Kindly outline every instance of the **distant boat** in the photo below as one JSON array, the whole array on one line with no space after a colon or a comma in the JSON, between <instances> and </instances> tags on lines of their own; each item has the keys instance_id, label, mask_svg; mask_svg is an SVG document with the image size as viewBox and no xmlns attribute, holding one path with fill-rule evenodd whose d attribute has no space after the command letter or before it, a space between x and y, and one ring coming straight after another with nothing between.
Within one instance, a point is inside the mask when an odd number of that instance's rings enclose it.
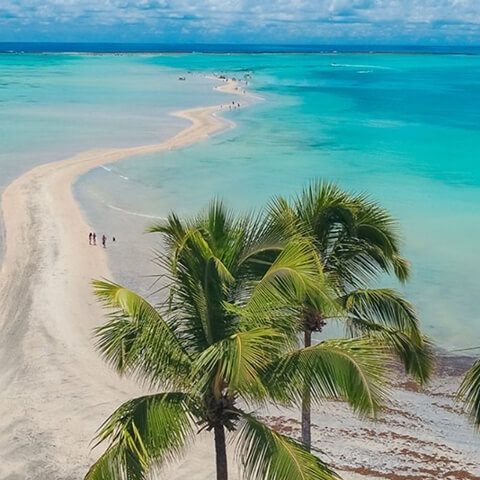
<instances>
[{"instance_id":1,"label":"distant boat","mask_svg":"<svg viewBox=\"0 0 480 480\"><path fill-rule=\"evenodd\" d=\"M187 80L186 79L184 76L180 76L179 78L178 76L178 80L183 81Z\"/></svg>"}]
</instances>

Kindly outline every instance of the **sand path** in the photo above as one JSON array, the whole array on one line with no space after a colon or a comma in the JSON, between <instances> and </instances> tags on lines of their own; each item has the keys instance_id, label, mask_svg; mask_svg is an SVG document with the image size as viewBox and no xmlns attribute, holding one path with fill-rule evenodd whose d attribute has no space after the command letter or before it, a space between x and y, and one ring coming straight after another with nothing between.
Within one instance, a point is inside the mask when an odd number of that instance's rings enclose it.
<instances>
[{"instance_id":1,"label":"sand path","mask_svg":"<svg viewBox=\"0 0 480 480\"><path fill-rule=\"evenodd\" d=\"M89 284L91 278L110 277L105 251L100 247L89 246L86 240L90 229L72 194L72 185L79 176L92 169L130 156L163 151L181 147L203 139L228 127L231 123L217 115L221 106L181 111L175 114L190 121L191 125L173 137L159 144L131 148L91 150L65 160L39 166L24 174L7 187L3 194L2 205L6 234L5 258L0 273L0 404L1 427L0 436L0 479L81 479L97 454L90 451L90 442L98 426L120 402L138 393L138 388L130 382L120 380L103 362L94 350L91 336L92 328L103 321L103 313L93 298ZM232 81L219 88L230 93L238 93Z\"/></svg>"}]
</instances>

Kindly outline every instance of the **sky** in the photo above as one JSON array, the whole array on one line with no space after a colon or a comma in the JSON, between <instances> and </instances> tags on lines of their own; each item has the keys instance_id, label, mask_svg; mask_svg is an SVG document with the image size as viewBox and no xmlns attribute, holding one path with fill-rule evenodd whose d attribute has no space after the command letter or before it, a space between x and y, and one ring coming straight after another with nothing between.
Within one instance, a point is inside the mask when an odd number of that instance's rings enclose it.
<instances>
[{"instance_id":1,"label":"sky","mask_svg":"<svg viewBox=\"0 0 480 480\"><path fill-rule=\"evenodd\" d=\"M480 45L480 0L0 0L0 41L113 42L201 43L302 44L403 44L446 45Z\"/></svg>"}]
</instances>

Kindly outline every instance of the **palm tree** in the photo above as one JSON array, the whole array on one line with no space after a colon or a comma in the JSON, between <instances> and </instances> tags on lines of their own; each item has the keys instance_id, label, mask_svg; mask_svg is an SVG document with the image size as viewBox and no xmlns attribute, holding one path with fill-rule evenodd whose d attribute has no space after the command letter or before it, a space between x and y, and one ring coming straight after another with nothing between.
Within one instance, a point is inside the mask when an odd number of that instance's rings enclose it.
<instances>
[{"instance_id":1,"label":"palm tree","mask_svg":"<svg viewBox=\"0 0 480 480\"><path fill-rule=\"evenodd\" d=\"M281 197L274 199L270 206L270 215L276 228L283 229L286 237L301 234L311 239L322 262L324 272L335 286L338 301L343 307L343 312L335 316L335 320L344 322L349 335L374 335L395 352L409 374L413 375L420 383L426 382L431 372L432 360L429 344L421 334L417 317L413 308L400 294L391 289L370 287L372 281L390 274L402 282L407 280L409 273L409 264L400 254L400 242L397 223L387 211L364 195L351 194L330 183L314 182L290 202ZM329 314L306 302L301 318L305 348L311 345L313 332L321 332L327 321L332 319ZM306 385L302 405L302 440L306 449L311 449L311 389Z\"/></svg>"},{"instance_id":2,"label":"palm tree","mask_svg":"<svg viewBox=\"0 0 480 480\"><path fill-rule=\"evenodd\" d=\"M119 373L131 375L158 392L128 401L119 407L98 431L98 443L109 441L105 452L87 473L86 480L139 480L179 455L199 431L212 431L214 438L217 480L228 480L226 437L231 436L236 444L235 453L247 479L278 480L330 480L339 478L324 462L304 449L302 445L267 426L253 412L271 401L288 406L297 405L307 384L315 399L330 398L345 400L360 414L375 414L385 395L384 366L388 361L388 352L373 338L327 340L308 348L298 348L298 316L306 299L318 309L332 312L331 290L315 250L307 239L294 235L286 241L262 219L247 217L236 218L217 201L204 214L192 220L181 221L175 214L151 230L164 233L167 253L159 255L159 263L165 271L167 299L155 306L132 291L109 281L94 281L96 295L113 311L107 323L97 329L98 348L105 358Z\"/></svg>"},{"instance_id":3,"label":"palm tree","mask_svg":"<svg viewBox=\"0 0 480 480\"><path fill-rule=\"evenodd\" d=\"M480 360L477 360L474 364L468 371L463 380L458 393L459 397L464 400L466 409L472 420L476 428L480 429Z\"/></svg>"}]
</instances>

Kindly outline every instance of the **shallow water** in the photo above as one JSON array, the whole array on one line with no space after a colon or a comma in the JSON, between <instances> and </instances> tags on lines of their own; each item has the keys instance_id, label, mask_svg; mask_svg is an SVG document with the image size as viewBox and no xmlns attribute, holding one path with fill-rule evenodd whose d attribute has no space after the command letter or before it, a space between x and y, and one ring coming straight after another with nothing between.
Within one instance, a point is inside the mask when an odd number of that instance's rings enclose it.
<instances>
[{"instance_id":1,"label":"shallow water","mask_svg":"<svg viewBox=\"0 0 480 480\"><path fill-rule=\"evenodd\" d=\"M144 56L49 55L15 55L1 54L0 59L0 165L2 169L0 189L9 183L15 176L37 164L56 159L93 147L125 146L155 142L168 137L185 125L186 121L167 115L173 110L197 105L201 98L206 104L214 103L213 82L201 75L187 85L177 81L178 73L175 69L146 62Z\"/></svg>"},{"instance_id":2,"label":"shallow water","mask_svg":"<svg viewBox=\"0 0 480 480\"><path fill-rule=\"evenodd\" d=\"M187 125L188 121L169 115L172 111L202 104L216 104L218 96L212 90L215 82L198 73L194 82L178 82L178 70L170 67L152 64L144 55L128 56L72 54L0 54L0 192L16 177L38 164L66 158L74 154L91 148L132 146L158 142L171 136ZM3 228L0 224L0 259L3 251Z\"/></svg>"},{"instance_id":3,"label":"shallow water","mask_svg":"<svg viewBox=\"0 0 480 480\"><path fill-rule=\"evenodd\" d=\"M480 56L406 55L197 55L148 56L148 64L202 72L227 72L241 78L249 72L253 78L249 87L266 99L250 108L229 113L238 128L183 150L121 161L109 172L97 170L83 179L79 188L102 207L90 213L100 224L118 216L127 224L141 228L155 216L164 216L171 208L184 213L201 208L214 196L222 196L233 207L245 209L260 207L273 194L291 194L314 177L335 180L344 187L368 192L390 209L401 220L405 243L405 252L413 263L413 277L405 291L417 306L426 331L441 345L450 349L480 344L480 309L475 297L479 290L480 178ZM150 243L139 240L139 251Z\"/></svg>"},{"instance_id":4,"label":"shallow water","mask_svg":"<svg viewBox=\"0 0 480 480\"><path fill-rule=\"evenodd\" d=\"M64 157L88 148L154 143L175 133L186 123L167 114L173 110L230 101L228 97L212 90L214 83L205 74L226 72L239 78L251 73L249 88L265 98L263 102L225 114L237 123L237 128L180 151L125 160L105 169L99 168L83 177L74 188L95 228L117 236L118 242L112 252L112 267L123 280L149 285L155 269L147 263L156 240L139 234L146 224L174 209L185 214L202 207L214 196L224 197L232 207L242 209L259 208L274 194L292 194L313 177L334 180L347 188L366 191L393 211L402 223L406 253L413 262L413 278L405 290L418 307L425 329L440 345L458 348L480 344L480 309L476 301L480 257L478 252L480 189L480 56L359 54L315 55L250 54L216 55L209 54L100 56L76 55L0 55L0 189L33 165ZM177 80L181 74L188 78L184 83Z\"/></svg>"}]
</instances>

